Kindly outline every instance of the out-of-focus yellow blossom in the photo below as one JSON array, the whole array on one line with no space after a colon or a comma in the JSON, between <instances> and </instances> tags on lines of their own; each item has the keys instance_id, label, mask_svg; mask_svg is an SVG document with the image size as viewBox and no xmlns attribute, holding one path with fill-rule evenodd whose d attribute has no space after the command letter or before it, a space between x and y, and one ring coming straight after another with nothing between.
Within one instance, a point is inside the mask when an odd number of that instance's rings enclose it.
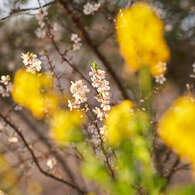
<instances>
[{"instance_id":1,"label":"out-of-focus yellow blossom","mask_svg":"<svg viewBox=\"0 0 195 195\"><path fill-rule=\"evenodd\" d=\"M2 155L1 157L0 155L0 189L7 189L11 187L13 191L11 192L15 192L16 195L17 193L17 191L15 187L14 187L16 183L17 179L17 175L16 174L9 164Z\"/></svg>"},{"instance_id":2,"label":"out-of-focus yellow blossom","mask_svg":"<svg viewBox=\"0 0 195 195\"><path fill-rule=\"evenodd\" d=\"M67 111L59 109L53 115L51 119L51 136L60 144L65 145L72 141L79 141L81 138L81 134L79 130L81 125L83 124L85 120L85 116L84 113L77 111Z\"/></svg>"},{"instance_id":3,"label":"out-of-focus yellow blossom","mask_svg":"<svg viewBox=\"0 0 195 195\"><path fill-rule=\"evenodd\" d=\"M40 195L42 192L43 191L41 185L39 183L32 181L28 183L27 189L28 195Z\"/></svg>"},{"instance_id":4,"label":"out-of-focus yellow blossom","mask_svg":"<svg viewBox=\"0 0 195 195\"><path fill-rule=\"evenodd\" d=\"M152 8L145 2L138 2L131 7L120 11L117 16L116 23L117 36L120 48L121 53L125 59L128 66L130 70L134 72L138 70L144 66L149 66L151 72L154 76L164 74L165 70L164 68L157 65L161 62L168 62L170 55L169 49L165 41L163 35L164 31L163 22L156 15Z\"/></svg>"},{"instance_id":5,"label":"out-of-focus yellow blossom","mask_svg":"<svg viewBox=\"0 0 195 195\"><path fill-rule=\"evenodd\" d=\"M173 105L162 117L159 123L158 132L162 140L177 153L182 157L195 163L195 149L194 151L195 145L195 98L192 96L185 96L178 99L177 99L175 103Z\"/></svg>"},{"instance_id":6,"label":"out-of-focus yellow blossom","mask_svg":"<svg viewBox=\"0 0 195 195\"><path fill-rule=\"evenodd\" d=\"M124 101L118 105L113 107L112 108L105 122L106 127L105 130L105 136L107 141L112 145L118 145L124 138L128 138L129 136L135 132L136 125L134 120L133 111L133 105L131 101L126 100Z\"/></svg>"},{"instance_id":7,"label":"out-of-focus yellow blossom","mask_svg":"<svg viewBox=\"0 0 195 195\"><path fill-rule=\"evenodd\" d=\"M15 74L12 93L13 98L15 102L21 104L32 112L34 116L38 118L42 118L46 112L47 113L49 114L53 112L54 112L59 102L58 96L53 92L53 79L50 73L37 73L33 74L25 71L26 70L20 70Z\"/></svg>"}]
</instances>

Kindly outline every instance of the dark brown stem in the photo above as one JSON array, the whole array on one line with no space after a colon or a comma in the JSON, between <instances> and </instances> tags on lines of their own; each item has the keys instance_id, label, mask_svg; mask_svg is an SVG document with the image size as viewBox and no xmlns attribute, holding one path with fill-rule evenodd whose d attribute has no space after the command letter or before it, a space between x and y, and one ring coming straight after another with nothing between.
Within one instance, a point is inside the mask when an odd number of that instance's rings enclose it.
<instances>
[{"instance_id":1,"label":"dark brown stem","mask_svg":"<svg viewBox=\"0 0 195 195\"><path fill-rule=\"evenodd\" d=\"M168 183L169 183L172 177L175 172L176 169L175 169L178 165L180 161L179 162L179 157L177 156L172 166L169 170L169 172L166 176L167 181L168 179Z\"/></svg>"}]
</instances>

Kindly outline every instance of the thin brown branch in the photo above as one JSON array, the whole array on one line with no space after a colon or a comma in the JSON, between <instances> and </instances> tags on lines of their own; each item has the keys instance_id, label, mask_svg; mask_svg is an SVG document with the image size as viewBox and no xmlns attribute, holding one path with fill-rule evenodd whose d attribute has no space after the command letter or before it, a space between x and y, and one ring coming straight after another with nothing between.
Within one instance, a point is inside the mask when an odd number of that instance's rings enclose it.
<instances>
[{"instance_id":1,"label":"thin brown branch","mask_svg":"<svg viewBox=\"0 0 195 195\"><path fill-rule=\"evenodd\" d=\"M48 30L48 36L50 39L56 51L63 61L67 63L74 71L80 75L82 79L84 79L87 83L91 85L90 81L88 80L84 74L84 73L81 72L76 66L76 65L71 62L60 50L54 38L54 36L51 31L50 26L47 21L46 23Z\"/></svg>"},{"instance_id":2,"label":"thin brown branch","mask_svg":"<svg viewBox=\"0 0 195 195\"><path fill-rule=\"evenodd\" d=\"M177 156L172 166L169 170L169 172L166 177L166 179L168 180L168 184L169 183L172 177L175 172L175 169L178 165L180 161L178 156Z\"/></svg>"},{"instance_id":3,"label":"thin brown branch","mask_svg":"<svg viewBox=\"0 0 195 195\"><path fill-rule=\"evenodd\" d=\"M17 113L20 117L20 118L29 128L29 130L37 136L40 141L45 145L52 155L54 155L54 156L61 165L65 173L66 173L74 184L76 179L75 179L74 175L69 168L66 162L61 156L58 152L54 152L52 149L53 147L52 145L45 136L41 133L42 131L38 129L36 125L32 122L32 118L30 121L23 112L17 112ZM3 98L1 98L2 101L8 105L8 102ZM15 109L14 112L16 112Z\"/></svg>"},{"instance_id":4,"label":"thin brown branch","mask_svg":"<svg viewBox=\"0 0 195 195\"><path fill-rule=\"evenodd\" d=\"M46 55L46 59L47 58L50 70L54 75L57 81L57 85L59 90L60 90L61 94L63 94L63 89L61 85L60 80L54 69L54 65L52 65L52 63L48 55Z\"/></svg>"},{"instance_id":5,"label":"thin brown branch","mask_svg":"<svg viewBox=\"0 0 195 195\"><path fill-rule=\"evenodd\" d=\"M175 167L175 171L174 169L175 172L182 170L189 170L191 166L189 165L191 164L183 164L183 165Z\"/></svg>"},{"instance_id":6,"label":"thin brown branch","mask_svg":"<svg viewBox=\"0 0 195 195\"><path fill-rule=\"evenodd\" d=\"M39 162L34 152L30 146L21 132L9 119L0 113L0 116L3 121L10 126L21 139L27 149L31 155L34 162L36 166L41 173L47 177L48 177L54 180L62 183L69 186L70 187L76 190L81 194L85 194L86 193L85 191L81 189L77 186L65 180L43 170L39 163Z\"/></svg>"}]
</instances>

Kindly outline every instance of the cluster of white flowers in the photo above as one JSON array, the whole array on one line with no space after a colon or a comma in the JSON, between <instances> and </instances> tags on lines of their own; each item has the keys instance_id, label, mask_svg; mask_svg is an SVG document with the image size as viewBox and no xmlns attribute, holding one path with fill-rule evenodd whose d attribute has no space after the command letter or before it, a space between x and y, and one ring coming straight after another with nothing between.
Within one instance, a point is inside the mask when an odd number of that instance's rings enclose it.
<instances>
[{"instance_id":1,"label":"cluster of white flowers","mask_svg":"<svg viewBox=\"0 0 195 195\"><path fill-rule=\"evenodd\" d=\"M101 122L102 121L107 118L109 112L111 108L110 103L110 98L111 98L109 82L105 79L105 71L101 70L97 67L96 63L94 62L91 67L91 71L89 73L90 78L92 82L92 88L93 86L96 90L98 94L95 98L100 104L100 107L95 107L92 111L96 114L97 120L98 118ZM71 82L71 85L70 90L74 99L74 101L72 101L68 100L68 106L70 110L77 109L81 109L81 104L88 102L87 101L87 96L86 96L89 91L88 86L83 84L85 83L81 80L79 80L75 82ZM91 136L91 140L97 147L100 143L100 135L102 135L103 140L104 138L104 132L105 126L103 126L99 128L99 133L97 127L93 124L88 126L88 132ZM87 103L83 109L82 107L83 110L87 111L89 110L88 105Z\"/></svg>"},{"instance_id":2,"label":"cluster of white flowers","mask_svg":"<svg viewBox=\"0 0 195 195\"><path fill-rule=\"evenodd\" d=\"M155 76L155 82L161 84L163 84L166 80L165 76L162 74L161 75Z\"/></svg>"},{"instance_id":3,"label":"cluster of white flowers","mask_svg":"<svg viewBox=\"0 0 195 195\"><path fill-rule=\"evenodd\" d=\"M5 85L8 85L10 80L10 76L8 75L2 75L1 78L0 82Z\"/></svg>"},{"instance_id":4,"label":"cluster of white flowers","mask_svg":"<svg viewBox=\"0 0 195 195\"><path fill-rule=\"evenodd\" d=\"M87 86L87 85L84 84L83 80L79 80L75 82L71 81L71 85L70 90L74 99L74 102L70 102L72 101L68 100L68 107L71 109L69 110L76 109L80 109L80 105L86 102L87 102L87 98L86 94L90 91Z\"/></svg>"},{"instance_id":5,"label":"cluster of white flowers","mask_svg":"<svg viewBox=\"0 0 195 195\"><path fill-rule=\"evenodd\" d=\"M72 50L75 51L80 49L82 45L81 40L81 38L77 35L79 34L73 33L71 36L71 41L74 43L73 46Z\"/></svg>"},{"instance_id":6,"label":"cluster of white flowers","mask_svg":"<svg viewBox=\"0 0 195 195\"><path fill-rule=\"evenodd\" d=\"M2 75L0 81L0 83L4 84L2 85L4 86L0 85L0 93L2 96L3 97L9 97L10 91L11 93L12 87L13 87L11 82L10 81L10 76L8 75Z\"/></svg>"},{"instance_id":7,"label":"cluster of white flowers","mask_svg":"<svg viewBox=\"0 0 195 195\"><path fill-rule=\"evenodd\" d=\"M97 12L101 5L100 3L95 3L93 4L88 2L88 3L85 4L83 8L83 13L86 15L90 15L95 13L96 12Z\"/></svg>"},{"instance_id":8,"label":"cluster of white flowers","mask_svg":"<svg viewBox=\"0 0 195 195\"><path fill-rule=\"evenodd\" d=\"M110 98L111 98L109 82L105 79L105 71L98 69L96 65L94 64L93 64L89 73L89 75L92 81L92 86L97 89L98 94L99 95L95 97L98 102L100 103L100 107L95 107L95 109L93 111L101 121L105 119L107 117L108 113L109 112L111 107L110 106Z\"/></svg>"},{"instance_id":9,"label":"cluster of white flowers","mask_svg":"<svg viewBox=\"0 0 195 195\"><path fill-rule=\"evenodd\" d=\"M35 33L37 36L37 37L42 39L43 38L46 36L46 31L47 33L45 26L46 26L45 21L46 16L47 18L48 13L46 8L42 9L41 8L37 14L36 13L36 18L40 27L36 29Z\"/></svg>"},{"instance_id":10,"label":"cluster of white flowers","mask_svg":"<svg viewBox=\"0 0 195 195\"><path fill-rule=\"evenodd\" d=\"M39 72L41 69L41 61L36 57L38 56L32 53L27 52L26 54L22 53L21 57L23 60L23 64L25 65L27 73L28 72L35 73L35 72Z\"/></svg>"}]
</instances>

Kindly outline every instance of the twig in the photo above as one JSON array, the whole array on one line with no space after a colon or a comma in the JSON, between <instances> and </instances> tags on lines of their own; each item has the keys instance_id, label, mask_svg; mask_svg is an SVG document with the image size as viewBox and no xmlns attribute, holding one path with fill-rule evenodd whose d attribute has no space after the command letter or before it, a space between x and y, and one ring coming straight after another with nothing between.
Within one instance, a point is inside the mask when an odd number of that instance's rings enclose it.
<instances>
[{"instance_id":1,"label":"twig","mask_svg":"<svg viewBox=\"0 0 195 195\"><path fill-rule=\"evenodd\" d=\"M51 154L54 155L57 160L61 165L66 174L67 174L73 183L75 183L75 179L74 176L70 170L66 162L61 156L59 153L53 151L52 149L52 145L42 133L41 133L42 131L37 129L37 128L31 120L29 120L23 112L17 112L17 113L20 117L23 122L25 122L25 123L29 128L32 132L33 133L37 136L48 149L49 151L50 149ZM8 102L3 98L1 98L2 101L8 105ZM16 112L15 109L14 112ZM5 115L4 116L5 118Z\"/></svg>"},{"instance_id":2,"label":"twig","mask_svg":"<svg viewBox=\"0 0 195 195\"><path fill-rule=\"evenodd\" d=\"M36 166L41 173L47 177L51 178L57 181L67 185L76 190L81 194L85 194L86 193L85 191L81 189L77 186L65 180L55 176L55 175L52 174L47 172L44 170L43 170L38 161L36 156L35 155L34 151L33 151L23 135L15 125L6 117L0 113L0 116L4 122L10 126L17 134L21 139L27 149L31 155L34 162Z\"/></svg>"},{"instance_id":3,"label":"twig","mask_svg":"<svg viewBox=\"0 0 195 195\"><path fill-rule=\"evenodd\" d=\"M78 17L77 17L73 14L72 10L69 9L67 5L69 3L62 1L64 0L56 0L63 8L73 23L74 25L80 33L81 35L88 45L97 56L102 62L106 68L107 70L110 74L117 85L122 94L123 98L128 99L129 99L129 96L126 90L121 81L118 77L114 70L113 70L111 66L105 57L100 53L98 49L94 44L89 36L87 32L83 27Z\"/></svg>"},{"instance_id":4,"label":"twig","mask_svg":"<svg viewBox=\"0 0 195 195\"><path fill-rule=\"evenodd\" d=\"M11 17L15 15L20 14L23 12L31 11L41 9L41 7L46 7L55 3L55 0L50 2L49 2L45 4L40 7L39 5L39 7L29 8L25 8L19 9L21 8L16 9L12 9L9 14L10 15L8 15L4 17L0 18L0 22L2 22Z\"/></svg>"},{"instance_id":5,"label":"twig","mask_svg":"<svg viewBox=\"0 0 195 195\"><path fill-rule=\"evenodd\" d=\"M89 84L91 85L90 81L89 81L83 73L71 62L70 61L70 60L66 58L62 52L60 50L56 42L52 33L51 34L50 26L47 21L46 23L48 30L48 36L50 39L54 47L58 54L64 62L66 62L75 72L79 74L82 78L83 79Z\"/></svg>"},{"instance_id":6,"label":"twig","mask_svg":"<svg viewBox=\"0 0 195 195\"><path fill-rule=\"evenodd\" d=\"M57 81L57 85L59 90L60 90L61 94L63 94L63 89L61 85L60 80L56 73L54 69L54 66L53 66L51 61L48 55L46 55L46 59L47 58L50 70L54 75Z\"/></svg>"}]
</instances>

